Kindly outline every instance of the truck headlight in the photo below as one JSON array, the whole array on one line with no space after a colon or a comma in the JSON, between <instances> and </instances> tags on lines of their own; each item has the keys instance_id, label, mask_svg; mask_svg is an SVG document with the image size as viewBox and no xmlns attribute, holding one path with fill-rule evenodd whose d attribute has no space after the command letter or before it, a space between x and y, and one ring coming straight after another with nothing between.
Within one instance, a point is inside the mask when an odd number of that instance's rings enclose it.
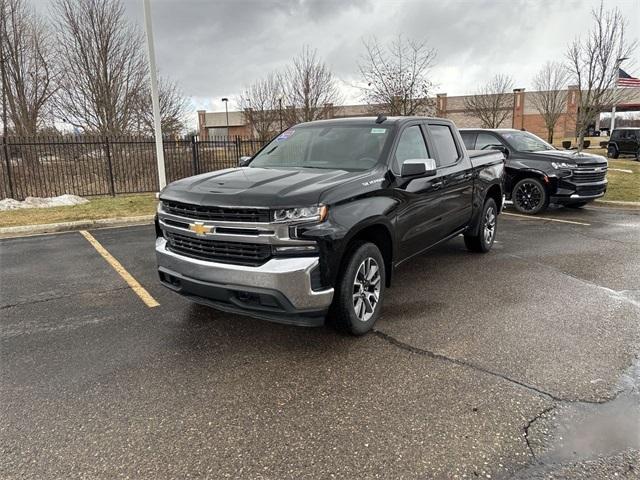
<instances>
[{"instance_id":1,"label":"truck headlight","mask_svg":"<svg viewBox=\"0 0 640 480\"><path fill-rule=\"evenodd\" d=\"M319 221L323 221L326 217L329 209L324 205L318 205L318 206L277 209L273 211L273 221L278 222Z\"/></svg>"}]
</instances>

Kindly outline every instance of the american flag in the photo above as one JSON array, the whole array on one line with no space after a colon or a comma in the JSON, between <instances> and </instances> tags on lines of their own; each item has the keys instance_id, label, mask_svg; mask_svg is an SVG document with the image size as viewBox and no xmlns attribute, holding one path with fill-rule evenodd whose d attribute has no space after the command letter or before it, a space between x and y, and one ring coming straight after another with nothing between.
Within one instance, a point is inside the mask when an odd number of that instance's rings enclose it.
<instances>
[{"instance_id":1,"label":"american flag","mask_svg":"<svg viewBox=\"0 0 640 480\"><path fill-rule=\"evenodd\" d=\"M618 86L627 87L640 87L640 79L631 76L623 70L619 68L618 79Z\"/></svg>"}]
</instances>

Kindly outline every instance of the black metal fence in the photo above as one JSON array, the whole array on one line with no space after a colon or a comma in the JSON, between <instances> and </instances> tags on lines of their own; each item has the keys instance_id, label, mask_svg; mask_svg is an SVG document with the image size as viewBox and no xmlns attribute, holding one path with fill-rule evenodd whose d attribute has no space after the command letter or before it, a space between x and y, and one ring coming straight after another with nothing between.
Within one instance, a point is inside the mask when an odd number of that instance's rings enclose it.
<instances>
[{"instance_id":1,"label":"black metal fence","mask_svg":"<svg viewBox=\"0 0 640 480\"><path fill-rule=\"evenodd\" d=\"M134 137L61 136L15 137L2 137L2 150L0 154L0 198L13 198L21 200L28 196L49 197L67 193L83 196L110 195L158 191L157 164L154 139ZM164 140L165 171L168 182L200 173L236 166L240 157L254 154L265 142L237 136L233 137L218 137L201 140L196 137Z\"/></svg>"}]
</instances>

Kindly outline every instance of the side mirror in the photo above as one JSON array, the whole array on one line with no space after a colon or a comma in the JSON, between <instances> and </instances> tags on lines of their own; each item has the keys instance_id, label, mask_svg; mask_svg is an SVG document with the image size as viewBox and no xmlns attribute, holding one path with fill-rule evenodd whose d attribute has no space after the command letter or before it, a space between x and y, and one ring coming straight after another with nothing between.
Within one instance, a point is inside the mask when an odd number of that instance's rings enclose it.
<instances>
[{"instance_id":1,"label":"side mirror","mask_svg":"<svg viewBox=\"0 0 640 480\"><path fill-rule=\"evenodd\" d=\"M436 175L437 167L435 160L431 159L408 159L403 162L401 172L401 176L404 178L411 178L428 177Z\"/></svg>"},{"instance_id":2,"label":"side mirror","mask_svg":"<svg viewBox=\"0 0 640 480\"><path fill-rule=\"evenodd\" d=\"M509 151L507 147L503 145L494 145L490 148L493 150L496 150L502 152L505 156L505 158L509 156Z\"/></svg>"},{"instance_id":3,"label":"side mirror","mask_svg":"<svg viewBox=\"0 0 640 480\"><path fill-rule=\"evenodd\" d=\"M238 161L238 166L243 167L248 166L252 158L251 156L241 156Z\"/></svg>"}]
</instances>

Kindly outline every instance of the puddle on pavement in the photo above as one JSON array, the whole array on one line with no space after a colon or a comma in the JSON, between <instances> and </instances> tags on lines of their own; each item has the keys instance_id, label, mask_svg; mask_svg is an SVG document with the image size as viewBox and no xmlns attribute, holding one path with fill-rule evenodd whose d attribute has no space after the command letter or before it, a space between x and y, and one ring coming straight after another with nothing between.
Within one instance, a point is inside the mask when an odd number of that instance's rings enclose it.
<instances>
[{"instance_id":1,"label":"puddle on pavement","mask_svg":"<svg viewBox=\"0 0 640 480\"><path fill-rule=\"evenodd\" d=\"M621 378L621 387L625 390L613 400L602 404L566 403L556 409L554 413L554 430L551 443L547 444L540 458L545 463L563 463L576 460L607 456L630 449L640 450L640 362L636 361L632 368Z\"/></svg>"}]
</instances>

